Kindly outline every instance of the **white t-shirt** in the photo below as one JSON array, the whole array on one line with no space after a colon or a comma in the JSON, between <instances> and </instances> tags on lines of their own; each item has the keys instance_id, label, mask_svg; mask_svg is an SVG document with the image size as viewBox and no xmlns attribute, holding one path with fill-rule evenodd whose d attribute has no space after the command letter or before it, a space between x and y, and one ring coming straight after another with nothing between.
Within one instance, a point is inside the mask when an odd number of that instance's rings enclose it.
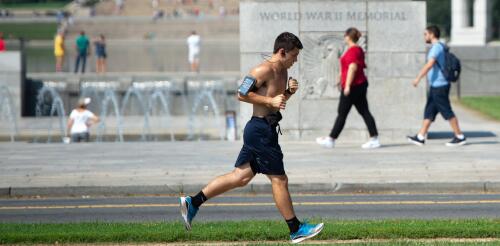
<instances>
[{"instance_id":1,"label":"white t-shirt","mask_svg":"<svg viewBox=\"0 0 500 246\"><path fill-rule=\"evenodd\" d=\"M187 40L188 47L189 49L189 53L191 54L196 53L200 53L201 39L199 35L190 35Z\"/></svg>"},{"instance_id":2,"label":"white t-shirt","mask_svg":"<svg viewBox=\"0 0 500 246\"><path fill-rule=\"evenodd\" d=\"M71 113L69 117L73 120L73 124L70 133L73 134L81 133L85 133L89 131L87 123L88 123L89 119L90 119L96 116L91 112L89 110L85 110L80 112L78 110L74 109Z\"/></svg>"}]
</instances>

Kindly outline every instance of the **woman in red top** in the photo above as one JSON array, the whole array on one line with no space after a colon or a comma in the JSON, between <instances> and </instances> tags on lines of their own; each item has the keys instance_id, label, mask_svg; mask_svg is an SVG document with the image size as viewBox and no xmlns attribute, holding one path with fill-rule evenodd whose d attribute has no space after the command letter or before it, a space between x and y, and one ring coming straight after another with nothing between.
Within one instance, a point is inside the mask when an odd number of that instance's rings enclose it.
<instances>
[{"instance_id":1,"label":"woman in red top","mask_svg":"<svg viewBox=\"0 0 500 246\"><path fill-rule=\"evenodd\" d=\"M364 53L363 49L356 44L362 34L355 28L348 28L345 33L344 39L348 47L348 49L340 59L340 65L339 84L341 91L340 101L338 107L338 114L333 128L329 136L316 139L317 143L328 148L333 148L335 141L340 134L345 124L346 119L353 104L364 120L368 128L371 139L366 143L362 145L362 148L376 148L380 147L380 143L378 139L378 134L375 121L369 110L367 99L367 94L368 82L363 70L366 68Z\"/></svg>"}]
</instances>

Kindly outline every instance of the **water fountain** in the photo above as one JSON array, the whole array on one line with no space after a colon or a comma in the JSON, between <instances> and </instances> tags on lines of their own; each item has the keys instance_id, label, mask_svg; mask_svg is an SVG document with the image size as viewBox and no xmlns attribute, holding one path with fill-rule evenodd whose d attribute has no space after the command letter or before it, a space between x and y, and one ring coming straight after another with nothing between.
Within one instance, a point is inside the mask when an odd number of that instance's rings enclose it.
<instances>
[{"instance_id":1,"label":"water fountain","mask_svg":"<svg viewBox=\"0 0 500 246\"><path fill-rule=\"evenodd\" d=\"M137 83L133 83L127 90L124 97L122 101L120 113L122 117L127 117L127 105L128 108L132 107L131 102L132 97L135 97L137 100L140 112L144 115L144 121L143 128L141 134L141 141L147 141L147 136L150 132L149 120L149 116L147 112L147 106L143 98L143 92L141 86ZM128 110L131 111L133 110Z\"/></svg>"},{"instance_id":2,"label":"water fountain","mask_svg":"<svg viewBox=\"0 0 500 246\"><path fill-rule=\"evenodd\" d=\"M151 132L150 119L153 114L157 112L162 121L161 128L169 128L170 140L175 140L173 131L169 124L172 118L169 108L169 99L170 89L172 85L170 81L146 81L142 82L134 82L126 91L120 105L115 92L120 88L118 82L85 82L81 84L81 97L90 97L102 107L100 109L101 121L98 128L96 141L103 141L103 136L105 135L107 118L110 106L115 115L117 128L117 141L124 141L124 133L125 126L124 117L132 117L130 122L134 123L134 113L143 116L143 125L140 140L145 141L153 139ZM137 107L138 112L134 112L134 107Z\"/></svg>"},{"instance_id":3,"label":"water fountain","mask_svg":"<svg viewBox=\"0 0 500 246\"><path fill-rule=\"evenodd\" d=\"M223 114L228 105L223 81L219 78L201 77L193 77L182 83L176 83L171 80L163 78L133 81L128 88L124 88L120 82L112 81L81 81L79 97L90 97L93 103L89 104L88 109L100 117L100 121L96 126L95 135L96 142L109 141L139 141L177 140L175 133L182 133L187 132L187 140L205 140L211 135L216 135L218 139L225 139L225 131ZM49 81L44 83L37 96L36 115L43 124L48 124L47 128L43 127L42 130L47 130L48 134L47 142L52 142L55 135L63 137L67 136L67 117L62 96L59 91L66 91L67 82L59 82ZM7 97L0 90L0 101L2 105L2 117L12 121L16 118L4 116L11 115L12 108L9 104L4 102ZM59 126L54 126L54 120L58 120ZM39 132L35 132L35 136L41 136ZM140 136L135 140L133 136ZM38 142L38 137L33 140ZM66 110L70 109L66 104ZM54 132L54 128L59 130Z\"/></svg>"},{"instance_id":4,"label":"water fountain","mask_svg":"<svg viewBox=\"0 0 500 246\"><path fill-rule=\"evenodd\" d=\"M43 86L38 93L37 99L36 110L36 117L39 118L46 116L49 117L48 133L48 137L47 142L51 143L52 139L52 135L53 121L54 116L57 116L59 120L59 126L61 141L63 141L63 138L67 135L67 131L66 127L67 125L66 114L63 102L59 94L55 89L66 89L66 84L62 82L57 82L49 81L45 82ZM38 138L35 138L35 142L37 142Z\"/></svg>"},{"instance_id":5,"label":"water fountain","mask_svg":"<svg viewBox=\"0 0 500 246\"><path fill-rule=\"evenodd\" d=\"M100 121L97 128L96 141L99 142L103 141L104 136L106 133L106 123L108 119L108 114L109 108L111 105L111 110L115 117L116 125L116 137L115 141L123 142L124 141L122 125L122 121L120 113L118 101L115 91L119 88L119 82L81 82L81 97L90 97L94 100L97 99L98 105L101 104L100 111Z\"/></svg>"},{"instance_id":6,"label":"water fountain","mask_svg":"<svg viewBox=\"0 0 500 246\"><path fill-rule=\"evenodd\" d=\"M219 110L218 101L220 104L220 100L215 100L224 96L224 85L219 81L210 79L206 80L200 79L187 80L188 92L193 91L192 101L188 124L189 130L189 134L188 139L193 140L195 137L196 127L198 130L198 140L202 140L205 128L201 126L202 122L206 123L210 122L209 117L210 108L214 119L214 125L219 131L219 137L222 141L225 136L221 113ZM203 108L203 112L199 111Z\"/></svg>"},{"instance_id":7,"label":"water fountain","mask_svg":"<svg viewBox=\"0 0 500 246\"><path fill-rule=\"evenodd\" d=\"M122 112L126 112L127 104L127 94L134 95L138 100L141 107L140 111L143 113L143 123L142 140L158 140L157 134L152 132L151 121L156 118L160 118L160 124L155 128L156 130L169 129L170 138L171 142L175 140L171 123L172 119L170 109L169 109L171 89L174 87L172 82L163 80L157 81L149 81L133 82L131 86L128 90L123 101L122 108Z\"/></svg>"},{"instance_id":8,"label":"water fountain","mask_svg":"<svg viewBox=\"0 0 500 246\"><path fill-rule=\"evenodd\" d=\"M8 121L10 138L11 142L15 142L15 136L17 135L18 131L16 118L16 114L11 95L7 86L0 84L0 122L5 121L3 120Z\"/></svg>"},{"instance_id":9,"label":"water fountain","mask_svg":"<svg viewBox=\"0 0 500 246\"><path fill-rule=\"evenodd\" d=\"M140 83L141 86L149 86L154 89L149 93L148 107L147 112L145 115L145 123L146 125L146 120L154 116L155 112L157 112L157 116L161 119L160 127L163 128L169 129L170 140L175 142L174 131L173 133L172 123L171 123L173 119L169 107L169 105L171 90L173 86L170 81L156 81L154 82ZM162 115L165 117L161 117ZM154 139L157 140L157 138Z\"/></svg>"},{"instance_id":10,"label":"water fountain","mask_svg":"<svg viewBox=\"0 0 500 246\"><path fill-rule=\"evenodd\" d=\"M79 97L82 98L91 98L91 102L94 102L87 106L87 109L96 114L100 114L101 110L101 103L103 99L104 94L102 90L98 89L98 84L96 84L92 82L82 82L80 86L80 93Z\"/></svg>"}]
</instances>

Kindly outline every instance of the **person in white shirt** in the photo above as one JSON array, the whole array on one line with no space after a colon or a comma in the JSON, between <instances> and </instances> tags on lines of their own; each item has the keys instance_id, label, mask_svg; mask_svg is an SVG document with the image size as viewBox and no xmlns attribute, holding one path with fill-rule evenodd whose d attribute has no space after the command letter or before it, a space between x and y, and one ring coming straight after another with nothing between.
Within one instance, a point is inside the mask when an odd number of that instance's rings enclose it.
<instances>
[{"instance_id":1,"label":"person in white shirt","mask_svg":"<svg viewBox=\"0 0 500 246\"><path fill-rule=\"evenodd\" d=\"M152 0L151 3L153 9L157 9L159 6L159 1L157 0Z\"/></svg>"},{"instance_id":2,"label":"person in white shirt","mask_svg":"<svg viewBox=\"0 0 500 246\"><path fill-rule=\"evenodd\" d=\"M191 66L191 71L194 72L199 72L199 58L200 54L201 38L196 32L197 31L192 31L191 35L187 38L187 42L189 51L188 59Z\"/></svg>"},{"instance_id":3,"label":"person in white shirt","mask_svg":"<svg viewBox=\"0 0 500 246\"><path fill-rule=\"evenodd\" d=\"M124 0L115 0L115 14L119 15L123 12L124 6Z\"/></svg>"},{"instance_id":4,"label":"person in white shirt","mask_svg":"<svg viewBox=\"0 0 500 246\"><path fill-rule=\"evenodd\" d=\"M73 109L69 117L67 127L68 131L71 135L71 142L88 142L90 137L89 130L90 126L98 122L99 122L99 118L92 113L91 111L87 110L87 106L90 102L90 98L81 98L78 102L77 108Z\"/></svg>"}]
</instances>

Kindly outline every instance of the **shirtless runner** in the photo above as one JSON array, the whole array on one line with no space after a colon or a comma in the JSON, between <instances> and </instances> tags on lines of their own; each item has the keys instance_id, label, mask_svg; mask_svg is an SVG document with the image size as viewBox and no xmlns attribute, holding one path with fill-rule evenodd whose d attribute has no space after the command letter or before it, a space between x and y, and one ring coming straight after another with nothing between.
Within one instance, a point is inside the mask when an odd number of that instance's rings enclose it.
<instances>
[{"instance_id":1,"label":"shirtless runner","mask_svg":"<svg viewBox=\"0 0 500 246\"><path fill-rule=\"evenodd\" d=\"M246 125L243 136L244 140L243 146L235 164L235 169L231 172L214 179L195 196L179 197L181 212L187 230L191 230L191 223L202 204L209 199L233 189L247 185L258 172L267 176L271 181L274 201L279 211L285 220L290 230L290 238L292 243L298 243L306 239L316 236L323 228L323 223L317 224L311 224L299 221L295 214L291 198L288 189L288 178L284 171L283 156L278 140L279 121L281 117L280 110L284 110L287 102L298 89L298 81L288 77L288 69L296 62L300 51L303 47L298 37L291 33L284 32L276 38L272 55L270 59L263 62L251 70L249 76L255 79L253 90L246 95L238 94L238 100L253 104L253 115L251 119Z\"/></svg>"}]
</instances>

